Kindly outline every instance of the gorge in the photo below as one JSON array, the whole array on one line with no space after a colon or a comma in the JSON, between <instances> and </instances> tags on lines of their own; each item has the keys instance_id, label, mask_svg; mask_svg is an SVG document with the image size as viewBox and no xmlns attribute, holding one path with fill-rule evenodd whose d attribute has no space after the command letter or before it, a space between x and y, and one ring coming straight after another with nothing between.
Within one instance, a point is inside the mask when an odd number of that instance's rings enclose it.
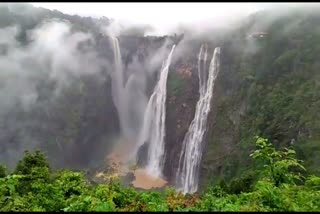
<instances>
[{"instance_id":1,"label":"gorge","mask_svg":"<svg viewBox=\"0 0 320 214\"><path fill-rule=\"evenodd\" d=\"M2 72L0 76L1 121L0 140L2 145L0 149L0 162L12 169L26 150L33 151L38 149L45 152L54 170L65 168L84 171L89 181L97 182L94 177L97 172L110 173L110 157L124 168L121 176L127 185L149 190L153 187L161 190L165 186L171 186L185 194L200 192L213 183L223 180L228 182L237 177L255 170L258 166L252 166L249 155L255 148L255 136L267 137L276 148L293 147L310 172L319 175L318 159L320 120L318 111L319 97L319 63L316 57L320 51L318 43L320 31L318 25L320 18L317 8L298 8L285 12L271 9L257 12L230 26L193 32L192 27L176 34L160 36L143 36L144 29L134 30L126 29L119 32L108 31L113 21L107 18L82 17L25 5L20 7L4 4L0 6L0 68ZM148 177L146 189L141 183Z\"/></svg>"}]
</instances>

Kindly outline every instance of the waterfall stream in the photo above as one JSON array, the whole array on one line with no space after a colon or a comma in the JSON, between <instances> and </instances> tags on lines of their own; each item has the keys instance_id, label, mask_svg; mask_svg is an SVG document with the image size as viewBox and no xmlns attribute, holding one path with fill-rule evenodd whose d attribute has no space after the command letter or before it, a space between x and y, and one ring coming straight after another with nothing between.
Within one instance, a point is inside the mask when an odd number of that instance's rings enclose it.
<instances>
[{"instance_id":1,"label":"waterfall stream","mask_svg":"<svg viewBox=\"0 0 320 214\"><path fill-rule=\"evenodd\" d=\"M126 163L134 161L135 155L130 153L128 154L124 154L120 150L125 150L129 149L130 151L134 150L137 146L138 139L140 131L143 125L143 119L145 110L148 102L147 97L145 93L145 89L146 73L143 71L132 71L124 69L122 60L121 55L120 47L118 38L110 36L110 41L112 45L113 49L114 59L114 69L111 74L112 84L112 94L113 102L117 110L120 126L120 130L121 134L118 142L115 146L114 151L116 153L121 153L122 159L121 157L122 162Z\"/></svg>"},{"instance_id":2,"label":"waterfall stream","mask_svg":"<svg viewBox=\"0 0 320 214\"><path fill-rule=\"evenodd\" d=\"M186 193L192 193L196 192L198 188L198 184L199 168L202 155L202 143L204 134L206 130L207 122L207 118L210 111L211 105L211 100L213 92L213 87L217 76L219 71L219 63L220 49L219 47L215 48L212 59L211 61L207 78L205 74L205 68L207 52L207 49L203 44L200 49L198 60L199 84L199 90L200 96L196 106L195 116L191 123L183 141L182 150L180 156L179 163L179 167L176 176L176 185L179 191ZM207 81L203 80L207 79Z\"/></svg>"},{"instance_id":3,"label":"waterfall stream","mask_svg":"<svg viewBox=\"0 0 320 214\"><path fill-rule=\"evenodd\" d=\"M166 103L166 99L167 89L166 87L168 74L172 56L175 48L174 44L167 58L163 63L160 73L159 79L149 100L146 110L144 118L144 123L139 141L142 146L145 142L149 143L148 151L147 164L146 169L149 174L155 176L161 176L162 174L163 163L164 155L164 143L165 131Z\"/></svg>"}]
</instances>

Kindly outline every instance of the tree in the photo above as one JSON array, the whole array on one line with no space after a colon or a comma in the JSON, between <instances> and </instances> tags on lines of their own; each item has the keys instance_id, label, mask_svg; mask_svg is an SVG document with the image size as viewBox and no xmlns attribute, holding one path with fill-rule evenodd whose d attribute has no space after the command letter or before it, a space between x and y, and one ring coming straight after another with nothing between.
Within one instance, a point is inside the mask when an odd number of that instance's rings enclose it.
<instances>
[{"instance_id":1,"label":"tree","mask_svg":"<svg viewBox=\"0 0 320 214\"><path fill-rule=\"evenodd\" d=\"M261 159L265 164L264 166L266 170L264 171L267 176L273 181L276 186L278 186L283 183L289 183L294 184L295 180L301 180L302 176L298 173L293 172L292 169L299 169L305 170L305 168L301 165L301 161L297 160L295 156L296 154L295 150L285 148L284 151L277 151L267 139L257 137L256 145L258 149L249 155L255 159Z\"/></svg>"},{"instance_id":2,"label":"tree","mask_svg":"<svg viewBox=\"0 0 320 214\"><path fill-rule=\"evenodd\" d=\"M0 178L4 178L6 175L6 167L2 165L0 165Z\"/></svg>"},{"instance_id":3,"label":"tree","mask_svg":"<svg viewBox=\"0 0 320 214\"><path fill-rule=\"evenodd\" d=\"M32 173L32 169L36 167L47 168L49 169L49 164L44 154L39 151L36 151L35 154L32 154L27 151L26 150L23 159L19 161L14 171L14 174L27 175L31 174Z\"/></svg>"}]
</instances>

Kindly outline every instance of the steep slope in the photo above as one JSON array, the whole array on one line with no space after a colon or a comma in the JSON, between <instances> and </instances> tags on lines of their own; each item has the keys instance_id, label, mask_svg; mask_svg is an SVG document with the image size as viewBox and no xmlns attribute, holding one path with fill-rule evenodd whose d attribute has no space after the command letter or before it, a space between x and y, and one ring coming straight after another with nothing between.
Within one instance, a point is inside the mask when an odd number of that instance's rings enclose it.
<instances>
[{"instance_id":1,"label":"steep slope","mask_svg":"<svg viewBox=\"0 0 320 214\"><path fill-rule=\"evenodd\" d=\"M319 64L316 57L319 53L319 28L316 27L320 17L315 10L311 10L307 8L303 8L280 14L276 11L267 11L256 14L249 19L248 23L235 33L236 37L231 40L226 40L225 45L222 49L221 64L221 75L217 81L216 112L212 117L212 123L209 129L207 146L203 153L202 174L202 185L217 181L222 177L228 180L246 171L250 162L248 155L254 148L254 137L257 135L269 138L276 147L292 146L298 150L298 154L306 163L307 168L314 173L320 174L318 167L319 159L316 153L320 149L319 128L319 115L317 108L319 101L319 76L318 72ZM256 32L265 32L268 34L256 36Z\"/></svg>"},{"instance_id":2,"label":"steep slope","mask_svg":"<svg viewBox=\"0 0 320 214\"><path fill-rule=\"evenodd\" d=\"M202 187L221 178L228 180L249 170L250 159L248 155L254 148L255 135L268 138L276 147L291 146L297 150L299 157L305 161L305 166L313 173L320 174L318 166L320 160L317 153L320 149L319 96L320 78L318 70L320 66L317 57L320 53L319 8L291 10L287 12L273 10L260 12L251 16L241 25L217 39L211 34L205 39L195 38L186 42L190 48L177 60L173 60L168 77L167 90L165 150L166 154L163 173L169 184L173 184L183 140L194 115L199 94L198 89L197 56L201 43L207 42L211 54L216 46L221 47L220 70L214 89L212 109L209 115L200 172L200 183ZM92 49L99 57L107 62L94 69L84 66L77 70L81 75L70 74L72 78L62 90L59 96L55 96L58 81L49 78L52 67L40 64L37 68L30 65L30 58L26 58L21 62L23 74L39 69L39 75L28 77L26 82L22 81L18 84L4 81L0 95L4 104L15 108L1 108L0 153L0 161L13 166L25 149L33 150L37 148L47 151L50 160L55 167L67 167L80 169L97 167L105 164L105 156L112 146L119 132L119 119L112 100L110 79L107 74L112 70L108 63L113 61L112 49L108 37L100 33L100 24L108 25L111 21L107 18L97 19L66 15L57 11L36 8L25 4L20 5L0 5L0 26L4 33L10 33L9 27L15 25L20 27L13 43L20 50L26 50L34 42L29 35L30 30L39 28L44 20L64 20L70 24L70 34L82 32L92 34L92 41L80 42L76 47L85 52ZM119 40L124 66L131 73L144 67L161 47L179 41L183 38L175 36L155 37L144 37L140 35L119 35ZM37 79L35 87L38 97L30 109L20 103L6 103L9 92L24 93L28 88L29 79ZM12 53L0 35L0 57L4 58ZM151 95L156 79L155 74L151 81L147 81L146 94ZM151 77L161 66L149 66ZM7 64L1 62L1 74L6 75ZM147 149L142 147L139 152L143 158ZM31 61L35 62L43 56L39 53ZM93 65L100 63L95 61L86 64ZM91 73L85 71L96 70Z\"/></svg>"}]
</instances>

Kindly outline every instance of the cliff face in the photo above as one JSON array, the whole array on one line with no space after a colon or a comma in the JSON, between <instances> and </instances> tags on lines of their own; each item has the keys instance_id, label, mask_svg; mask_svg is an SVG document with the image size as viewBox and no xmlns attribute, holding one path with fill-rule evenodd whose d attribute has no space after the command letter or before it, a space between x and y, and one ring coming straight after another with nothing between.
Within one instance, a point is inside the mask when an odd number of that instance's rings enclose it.
<instances>
[{"instance_id":1,"label":"cliff face","mask_svg":"<svg viewBox=\"0 0 320 214\"><path fill-rule=\"evenodd\" d=\"M319 115L315 107L319 103L318 98L319 76L317 70L320 64L314 57L320 49L314 45L319 31L313 28L319 17L314 11L301 9L280 15L271 11L257 14L249 18L248 22L228 35L218 44L221 48L220 71L214 89L206 136L203 142L204 146L200 172L200 187L203 188L208 184L216 182L220 179L229 180L254 168L248 155L254 150L255 136L261 136L269 139L277 148L292 147L297 151L298 157L304 160L309 171L316 174L320 173L318 168L319 160L315 154L320 148L318 131L320 126L317 119ZM180 150L184 135L194 115L194 110L198 97L198 80L196 67L197 61L194 55L194 59L189 61L193 67L191 79L183 81L189 86L180 91L180 98L172 102L172 89L168 91L167 125L167 141L168 161L166 168L166 175L171 178L176 170L175 154ZM172 74L168 82L168 88L175 78L183 80L183 75L179 75L178 68L173 68L179 78ZM257 32L264 31L264 37L249 36ZM182 124L179 132L178 120ZM212 48L218 45L212 44Z\"/></svg>"},{"instance_id":2,"label":"cliff face","mask_svg":"<svg viewBox=\"0 0 320 214\"><path fill-rule=\"evenodd\" d=\"M220 70L218 77L217 77L211 104L211 111L208 118L207 132L204 138L204 145L199 181L201 187L211 182L218 180L219 177L227 176L225 171L223 169L228 166L226 164L226 159L236 152L235 147L240 140L240 132L239 132L241 117L244 112L242 106L246 107L246 99L240 96L239 94L241 83L236 65L236 50L232 46L232 41L224 43L221 47Z\"/></svg>"},{"instance_id":3,"label":"cliff face","mask_svg":"<svg viewBox=\"0 0 320 214\"><path fill-rule=\"evenodd\" d=\"M9 59L8 55L12 50L22 52L28 49L33 41L29 35L37 30L45 22L65 23L60 30L66 30L70 26L70 34L75 37L68 42L76 42L80 33L89 33L91 37L91 42L78 43L76 48L78 56L89 49L91 56L97 55L102 62L96 61L84 62L84 66L78 69L74 69L74 73L64 78L67 83L64 87L58 87L58 82L51 78L54 59L49 59L40 66L36 68L38 73L31 83L36 86L34 91L38 96L28 110L18 103L5 111L1 107L0 139L1 143L0 156L0 161L11 167L19 160L24 150L31 150L40 149L46 152L53 167L63 167L79 169L90 168L105 164L105 156L111 149L115 139L119 134L119 123L116 109L112 101L111 88L111 79L109 75L112 71L113 52L109 37L100 33L99 24L103 23L106 27L111 22L106 18L96 19L71 16L55 11L37 8L27 5L12 5L4 4L0 6L1 14L0 29L17 26L18 30L15 38L9 37L8 41L14 40L17 44L9 51L5 40L1 41L1 53L0 57L2 61ZM156 52L166 41L166 37L159 38L135 36L119 36L123 60L125 67L132 65L136 59L143 66L146 58ZM32 66L42 59L43 55L42 48L37 56L30 56L28 60ZM1 84L8 85L6 77L1 76ZM28 74L27 65L24 72L22 68L20 75ZM64 47L52 45L56 49L53 53ZM10 101L16 99L12 95ZM131 73L135 69L128 69ZM24 90L29 89L27 84ZM67 63L72 65L72 60ZM71 65L68 70L73 70ZM16 61L12 64L21 63ZM28 78L22 79L27 82Z\"/></svg>"},{"instance_id":4,"label":"cliff face","mask_svg":"<svg viewBox=\"0 0 320 214\"><path fill-rule=\"evenodd\" d=\"M210 117L210 122L201 166L200 179L202 187L212 182L216 182L221 178L228 180L235 176L245 173L255 167L251 162L249 155L254 149L255 136L267 137L277 148L288 147L294 147L299 157L304 160L309 171L316 174L320 173L316 165L320 162L310 149L312 147L314 151L320 149L319 136L315 131L319 129L319 125L315 122L319 116L314 107L317 103L319 76L316 71L319 67L318 60L312 57L320 50L309 41L314 41L319 32L312 27L320 17L312 10L296 10L278 17L272 12L260 13L253 16L248 24L239 29L232 39L226 39L222 47L221 64L221 69L215 90L215 97L213 97L213 108ZM249 36L252 30L268 32L262 37L255 37Z\"/></svg>"},{"instance_id":5,"label":"cliff face","mask_svg":"<svg viewBox=\"0 0 320 214\"><path fill-rule=\"evenodd\" d=\"M165 144L166 158L163 172L169 182L173 185L181 150L183 139L194 116L195 109L199 96L199 85L197 65L198 53L202 42L207 42L210 48L207 63L208 70L214 47L221 46L220 71L215 84L207 130L203 143L204 147L200 173L200 183L202 187L221 178L229 179L246 171L250 163L249 154L254 147L254 136L258 135L269 138L277 147L294 146L300 158L306 161L306 165L313 173L319 173L318 164L320 163L316 152L320 149L319 140L320 120L318 111L319 101L319 64L316 56L320 55L319 40L320 32L317 26L319 15L315 13L296 12L267 22L274 14L257 14L241 27L218 39L213 39L214 43L198 40L188 41L191 48L171 64L167 85L166 128ZM64 89L59 97L52 99L55 82L45 80L39 83L39 97L35 108L27 112L20 107L9 110L8 114L2 115L0 137L1 142L0 153L2 162L14 163L20 156L24 149L40 148L48 153L50 161L57 167L67 167L81 169L105 164L104 159L113 144L113 140L119 133L119 121L111 96L111 79L107 76L113 69L105 65L98 73L85 75L75 79ZM178 42L184 37L145 37L122 34L119 38L123 61L129 73L141 68L132 66L136 61L144 66L166 44L168 49L174 42ZM109 38L99 33L97 27L91 19L81 22L82 18L43 10L36 15L41 18L59 17L71 21L76 29L84 29L93 33L95 43L94 47L101 58L113 63L113 53ZM25 15L20 15L14 19L8 10L2 9L0 26L4 27L16 22L23 22L23 29L34 28L41 20L33 19L25 22L21 21ZM155 74L147 84L147 93L151 94L156 78ZM264 37L248 37L252 31L267 31ZM17 38L25 42L26 31L21 31ZM159 66L151 67L149 72L154 74L161 68L161 62ZM147 147L143 147L140 152L143 157ZM6 15L12 19L5 19Z\"/></svg>"},{"instance_id":6,"label":"cliff face","mask_svg":"<svg viewBox=\"0 0 320 214\"><path fill-rule=\"evenodd\" d=\"M168 180L169 183L174 184L174 180L178 165L183 139L194 116L196 103L199 96L198 84L197 56L195 52L191 60L186 60L171 66L167 84L168 92L167 96L166 119L166 130L165 143L166 159L164 167L164 175Z\"/></svg>"}]
</instances>

